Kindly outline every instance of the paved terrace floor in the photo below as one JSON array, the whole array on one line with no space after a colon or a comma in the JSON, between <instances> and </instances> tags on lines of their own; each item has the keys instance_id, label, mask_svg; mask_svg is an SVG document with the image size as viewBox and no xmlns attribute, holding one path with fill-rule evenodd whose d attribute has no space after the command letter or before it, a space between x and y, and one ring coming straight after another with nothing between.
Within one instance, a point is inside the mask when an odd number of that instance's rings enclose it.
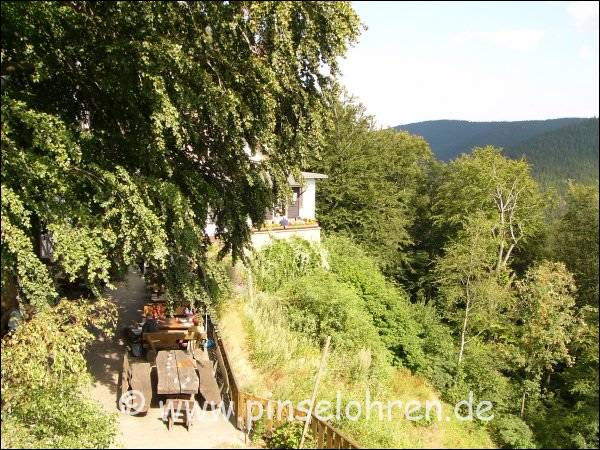
<instances>
[{"instance_id":1,"label":"paved terrace floor","mask_svg":"<svg viewBox=\"0 0 600 450\"><path fill-rule=\"evenodd\" d=\"M115 447L128 449L141 448L166 448L181 449L204 448L246 448L243 433L238 430L218 411L203 411L195 420L189 431L182 424L175 424L171 432L167 428L166 423L162 421L158 405L153 405L145 416L129 416L118 411L117 404L119 374L122 369L123 355L125 348L120 336L120 331L133 320L140 320L145 294L144 281L137 273L129 272L126 282L118 284L115 291L110 292L118 307L118 321L115 337L109 340L99 338L91 347L87 355L88 366L96 381L90 389L90 396L96 400L109 412L116 412L118 416L119 433Z\"/></svg>"}]
</instances>

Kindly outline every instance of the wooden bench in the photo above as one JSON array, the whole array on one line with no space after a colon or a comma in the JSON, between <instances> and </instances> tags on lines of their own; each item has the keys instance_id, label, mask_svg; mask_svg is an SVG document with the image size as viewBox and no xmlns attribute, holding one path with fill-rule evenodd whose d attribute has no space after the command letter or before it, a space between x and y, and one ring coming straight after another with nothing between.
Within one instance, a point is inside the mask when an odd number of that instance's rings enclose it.
<instances>
[{"instance_id":1,"label":"wooden bench","mask_svg":"<svg viewBox=\"0 0 600 450\"><path fill-rule=\"evenodd\" d=\"M209 358L205 350L198 349L193 352L199 376L200 383L198 392L207 404L211 405L215 409L220 408L222 402L221 393L215 377L215 373L213 365Z\"/></svg>"},{"instance_id":2,"label":"wooden bench","mask_svg":"<svg viewBox=\"0 0 600 450\"><path fill-rule=\"evenodd\" d=\"M154 351L165 349L179 349L178 341L188 339L189 335L187 331L158 331L154 332L149 332L143 333L143 341Z\"/></svg>"},{"instance_id":3,"label":"wooden bench","mask_svg":"<svg viewBox=\"0 0 600 450\"><path fill-rule=\"evenodd\" d=\"M121 402L123 394L130 390L140 392L143 396L143 403L139 404L128 404L118 405L132 409L137 413L144 413L148 411L152 398L151 367L149 363L138 359L130 359L126 351L123 360L123 365L121 381L121 390L119 402ZM142 399L137 398L138 401Z\"/></svg>"}]
</instances>

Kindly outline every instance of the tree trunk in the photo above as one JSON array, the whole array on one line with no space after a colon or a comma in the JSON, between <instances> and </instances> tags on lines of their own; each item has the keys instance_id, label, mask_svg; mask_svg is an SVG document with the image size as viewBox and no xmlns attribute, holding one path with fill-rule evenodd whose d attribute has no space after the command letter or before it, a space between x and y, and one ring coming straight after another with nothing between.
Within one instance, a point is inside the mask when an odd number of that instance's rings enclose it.
<instances>
[{"instance_id":1,"label":"tree trunk","mask_svg":"<svg viewBox=\"0 0 600 450\"><path fill-rule=\"evenodd\" d=\"M520 417L523 418L525 410L526 391L524 388L522 395L521 404Z\"/></svg>"},{"instance_id":2,"label":"tree trunk","mask_svg":"<svg viewBox=\"0 0 600 450\"><path fill-rule=\"evenodd\" d=\"M468 292L467 294L467 303L465 308L465 312L461 335L460 351L459 352L458 365L460 366L462 362L464 351L466 336L466 331L467 327L469 310L470 306L470 300Z\"/></svg>"},{"instance_id":3,"label":"tree trunk","mask_svg":"<svg viewBox=\"0 0 600 450\"><path fill-rule=\"evenodd\" d=\"M498 253L498 258L496 268L496 272L499 273L504 259L504 242L501 242L500 245Z\"/></svg>"}]
</instances>

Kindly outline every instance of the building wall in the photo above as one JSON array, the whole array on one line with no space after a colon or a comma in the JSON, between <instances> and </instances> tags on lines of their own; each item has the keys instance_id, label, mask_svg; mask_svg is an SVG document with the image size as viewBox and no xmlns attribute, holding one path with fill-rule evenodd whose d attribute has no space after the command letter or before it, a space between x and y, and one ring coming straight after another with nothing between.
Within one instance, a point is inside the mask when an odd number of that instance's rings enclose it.
<instances>
[{"instance_id":1,"label":"building wall","mask_svg":"<svg viewBox=\"0 0 600 450\"><path fill-rule=\"evenodd\" d=\"M299 228L292 228L283 230L263 231L259 231L253 232L251 236L252 244L255 250L259 250L263 247L270 244L273 240L280 239L288 239L293 236L297 236L306 240L314 242L320 242L320 227L316 226L309 226L311 227Z\"/></svg>"},{"instance_id":2,"label":"building wall","mask_svg":"<svg viewBox=\"0 0 600 450\"><path fill-rule=\"evenodd\" d=\"M300 217L304 219L315 219L316 217L315 213L316 205L316 179L306 179L305 182L306 183L303 187L302 199L300 205Z\"/></svg>"},{"instance_id":3,"label":"building wall","mask_svg":"<svg viewBox=\"0 0 600 450\"><path fill-rule=\"evenodd\" d=\"M304 179L305 183L301 188L302 195L299 198L299 217L303 219L316 219L316 180L313 178ZM216 225L214 224L209 215L205 231L209 237L215 237ZM273 216L273 214L270 218L266 211L267 218L272 219L275 224L279 223L281 216L277 214ZM251 225L250 219L248 218L249 225Z\"/></svg>"},{"instance_id":4,"label":"building wall","mask_svg":"<svg viewBox=\"0 0 600 450\"><path fill-rule=\"evenodd\" d=\"M212 222L210 222L206 224L205 229L205 233L210 237L214 237L216 233L216 224Z\"/></svg>"}]
</instances>

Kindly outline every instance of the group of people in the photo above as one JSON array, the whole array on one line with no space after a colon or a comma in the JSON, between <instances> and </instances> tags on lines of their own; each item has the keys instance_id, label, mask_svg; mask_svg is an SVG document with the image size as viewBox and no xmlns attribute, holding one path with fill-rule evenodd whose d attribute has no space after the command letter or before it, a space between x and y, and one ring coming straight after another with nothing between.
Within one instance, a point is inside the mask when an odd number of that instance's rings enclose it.
<instances>
[{"instance_id":1,"label":"group of people","mask_svg":"<svg viewBox=\"0 0 600 450\"><path fill-rule=\"evenodd\" d=\"M142 356L143 352L143 334L157 332L161 330L160 320L164 318L164 305L160 304L154 304L150 311L143 319L141 323L135 322L132 327L129 327L129 333L127 333L131 350L134 356ZM186 349L192 351L196 349L198 344L205 335L205 330L200 316L190 307L186 307L184 311L184 316L191 321L191 325L187 330L187 337L193 336L193 339L181 339L177 341L177 345L182 349ZM141 326L141 331L134 332L133 330L140 330Z\"/></svg>"}]
</instances>

